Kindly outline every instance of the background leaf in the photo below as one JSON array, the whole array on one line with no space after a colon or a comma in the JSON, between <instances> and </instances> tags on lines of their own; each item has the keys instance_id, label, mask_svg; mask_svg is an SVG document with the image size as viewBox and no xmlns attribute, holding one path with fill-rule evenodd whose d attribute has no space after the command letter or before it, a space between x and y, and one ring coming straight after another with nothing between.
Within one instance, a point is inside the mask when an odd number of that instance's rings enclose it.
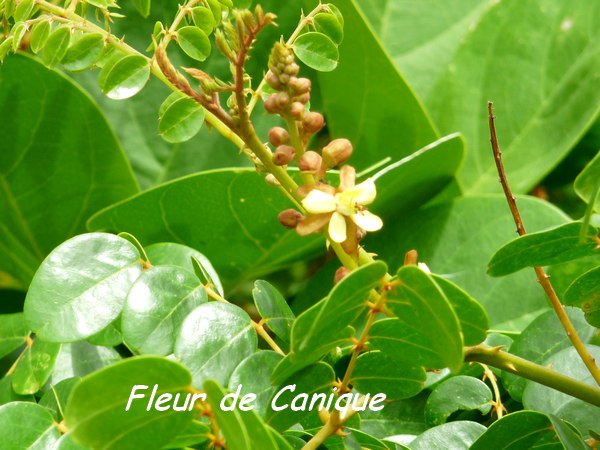
<instances>
[{"instance_id":1,"label":"background leaf","mask_svg":"<svg viewBox=\"0 0 600 450\"><path fill-rule=\"evenodd\" d=\"M256 307L262 318L278 337L289 344L292 325L295 317L281 293L274 288L271 284L263 280L256 280L252 293Z\"/></svg>"},{"instance_id":2,"label":"background leaf","mask_svg":"<svg viewBox=\"0 0 600 450\"><path fill-rule=\"evenodd\" d=\"M27 347L20 358L15 369L12 379L12 384L15 392L22 395L33 394L39 391L48 379L54 367L58 353L61 347L60 344L50 343L37 338L33 342L33 344Z\"/></svg>"},{"instance_id":3,"label":"background leaf","mask_svg":"<svg viewBox=\"0 0 600 450\"><path fill-rule=\"evenodd\" d=\"M487 430L484 426L476 422L464 421L456 421L437 426L426 431L420 435L408 445L411 450L428 450L434 448L451 448L454 450L466 450L473 447L470 446Z\"/></svg>"},{"instance_id":4,"label":"background leaf","mask_svg":"<svg viewBox=\"0 0 600 450\"><path fill-rule=\"evenodd\" d=\"M585 273L574 281L569 287L565 293L563 303L569 305L577 306L581 308L585 314L585 317L588 323L596 327L600 327L600 267L597 267Z\"/></svg>"},{"instance_id":5,"label":"background leaf","mask_svg":"<svg viewBox=\"0 0 600 450\"><path fill-rule=\"evenodd\" d=\"M50 412L43 407L33 403L25 402L13 402L0 407L0 432L3 437L3 447L8 450L27 448L51 448L55 442L59 439L60 435L58 430L55 426Z\"/></svg>"},{"instance_id":6,"label":"background leaf","mask_svg":"<svg viewBox=\"0 0 600 450\"><path fill-rule=\"evenodd\" d=\"M600 196L598 196L593 200L592 197L598 188L600 177L600 151L586 166L583 171L579 174L575 180L574 187L577 194L587 203L594 201L594 210L600 211Z\"/></svg>"},{"instance_id":7,"label":"background leaf","mask_svg":"<svg viewBox=\"0 0 600 450\"><path fill-rule=\"evenodd\" d=\"M11 314L0 315L0 359L25 343L25 338L30 335L26 324L24 316L22 313L17 313Z\"/></svg>"}]
</instances>

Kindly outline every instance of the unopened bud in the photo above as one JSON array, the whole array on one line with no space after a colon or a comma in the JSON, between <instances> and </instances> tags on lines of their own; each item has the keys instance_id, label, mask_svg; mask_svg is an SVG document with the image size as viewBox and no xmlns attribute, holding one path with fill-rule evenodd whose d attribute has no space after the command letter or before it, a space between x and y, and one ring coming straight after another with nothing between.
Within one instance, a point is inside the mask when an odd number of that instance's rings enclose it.
<instances>
[{"instance_id":1,"label":"unopened bud","mask_svg":"<svg viewBox=\"0 0 600 450\"><path fill-rule=\"evenodd\" d=\"M304 217L301 213L294 209L288 209L279 213L278 218L280 222L284 227L292 229L296 227L300 221L304 220Z\"/></svg>"},{"instance_id":2,"label":"unopened bud","mask_svg":"<svg viewBox=\"0 0 600 450\"><path fill-rule=\"evenodd\" d=\"M307 104L310 100L310 93L308 92L301 94L294 97L294 101L295 101L299 102L303 104Z\"/></svg>"},{"instance_id":3,"label":"unopened bud","mask_svg":"<svg viewBox=\"0 0 600 450\"><path fill-rule=\"evenodd\" d=\"M348 139L340 138L332 141L325 147L324 147L322 152L325 163L328 168L334 167L348 160L352 154L353 148L351 143Z\"/></svg>"},{"instance_id":4,"label":"unopened bud","mask_svg":"<svg viewBox=\"0 0 600 450\"><path fill-rule=\"evenodd\" d=\"M295 78L290 79L289 86L294 92L294 93L298 95L308 93L311 89L311 83L310 79L306 78L299 78L293 77Z\"/></svg>"},{"instance_id":5,"label":"unopened bud","mask_svg":"<svg viewBox=\"0 0 600 450\"><path fill-rule=\"evenodd\" d=\"M323 128L325 124L323 115L317 112L309 112L304 114L303 121L303 126L305 133L309 134L313 134L319 132Z\"/></svg>"},{"instance_id":6,"label":"unopened bud","mask_svg":"<svg viewBox=\"0 0 600 450\"><path fill-rule=\"evenodd\" d=\"M308 151L303 154L298 163L298 165L301 171L314 173L319 172L322 164L322 157L317 152L313 151Z\"/></svg>"},{"instance_id":7,"label":"unopened bud","mask_svg":"<svg viewBox=\"0 0 600 450\"><path fill-rule=\"evenodd\" d=\"M281 127L274 127L269 130L268 137L269 141L273 146L277 147L288 143L290 138L288 131Z\"/></svg>"},{"instance_id":8,"label":"unopened bud","mask_svg":"<svg viewBox=\"0 0 600 450\"><path fill-rule=\"evenodd\" d=\"M288 94L284 92L279 92L281 93L276 94L276 101L281 110L285 109L288 105L290 101L290 98Z\"/></svg>"},{"instance_id":9,"label":"unopened bud","mask_svg":"<svg viewBox=\"0 0 600 450\"><path fill-rule=\"evenodd\" d=\"M297 120L302 120L304 115L305 109L305 105L299 102L293 102L291 105L290 109L290 113L293 118Z\"/></svg>"},{"instance_id":10,"label":"unopened bud","mask_svg":"<svg viewBox=\"0 0 600 450\"><path fill-rule=\"evenodd\" d=\"M273 174L270 173L265 176L265 182L270 185L275 186L279 186L280 184L279 182Z\"/></svg>"},{"instance_id":11,"label":"unopened bud","mask_svg":"<svg viewBox=\"0 0 600 450\"><path fill-rule=\"evenodd\" d=\"M275 165L281 166L289 164L294 158L295 154L295 150L292 146L286 145L279 145L273 155L273 161Z\"/></svg>"},{"instance_id":12,"label":"unopened bud","mask_svg":"<svg viewBox=\"0 0 600 450\"><path fill-rule=\"evenodd\" d=\"M281 112L281 109L278 102L278 97L277 99L278 94L270 94L264 102L264 107L268 114L277 114Z\"/></svg>"},{"instance_id":13,"label":"unopened bud","mask_svg":"<svg viewBox=\"0 0 600 450\"><path fill-rule=\"evenodd\" d=\"M345 267L343 266L339 268L338 268L334 276L334 285L338 284L341 280L347 276L351 271Z\"/></svg>"},{"instance_id":14,"label":"unopened bud","mask_svg":"<svg viewBox=\"0 0 600 450\"><path fill-rule=\"evenodd\" d=\"M268 72L266 79L267 84L273 89L277 91L279 91L282 89L282 85L280 81L278 76L272 72Z\"/></svg>"}]
</instances>

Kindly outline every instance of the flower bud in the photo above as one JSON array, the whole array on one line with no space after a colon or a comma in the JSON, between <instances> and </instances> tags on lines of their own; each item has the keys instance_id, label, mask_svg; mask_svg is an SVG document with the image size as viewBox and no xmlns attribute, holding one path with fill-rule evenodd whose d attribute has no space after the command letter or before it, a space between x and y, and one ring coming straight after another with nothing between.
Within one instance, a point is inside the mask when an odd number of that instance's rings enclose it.
<instances>
[{"instance_id":1,"label":"flower bud","mask_svg":"<svg viewBox=\"0 0 600 450\"><path fill-rule=\"evenodd\" d=\"M317 152L313 151L308 151L303 154L298 163L298 165L301 171L316 173L320 170L322 163L322 157Z\"/></svg>"},{"instance_id":2,"label":"flower bud","mask_svg":"<svg viewBox=\"0 0 600 450\"><path fill-rule=\"evenodd\" d=\"M282 89L282 85L280 81L278 76L272 72L269 72L266 77L266 81L269 86L273 89L277 91L279 91Z\"/></svg>"},{"instance_id":3,"label":"flower bud","mask_svg":"<svg viewBox=\"0 0 600 450\"><path fill-rule=\"evenodd\" d=\"M294 93L299 95L307 93L311 90L311 83L310 79L306 78L299 78L293 77L295 78L290 79L289 86L293 91Z\"/></svg>"},{"instance_id":4,"label":"flower bud","mask_svg":"<svg viewBox=\"0 0 600 450\"><path fill-rule=\"evenodd\" d=\"M343 266L339 268L338 268L334 276L334 285L338 284L339 282L351 272L350 270Z\"/></svg>"},{"instance_id":5,"label":"flower bud","mask_svg":"<svg viewBox=\"0 0 600 450\"><path fill-rule=\"evenodd\" d=\"M264 102L264 107L267 113L272 114L277 114L281 112L281 109L278 102L278 94L270 94Z\"/></svg>"},{"instance_id":6,"label":"flower bud","mask_svg":"<svg viewBox=\"0 0 600 450\"><path fill-rule=\"evenodd\" d=\"M291 76L295 76L299 74L300 68L296 63L292 61L286 68L285 71L285 73Z\"/></svg>"},{"instance_id":7,"label":"flower bud","mask_svg":"<svg viewBox=\"0 0 600 450\"><path fill-rule=\"evenodd\" d=\"M304 114L303 121L303 126L305 133L309 134L313 134L318 132L325 126L324 118L321 113L315 112L309 112Z\"/></svg>"},{"instance_id":8,"label":"flower bud","mask_svg":"<svg viewBox=\"0 0 600 450\"><path fill-rule=\"evenodd\" d=\"M280 222L284 227L292 229L296 227L300 221L304 220L304 216L299 212L294 209L288 209L279 213L278 218Z\"/></svg>"},{"instance_id":9,"label":"flower bud","mask_svg":"<svg viewBox=\"0 0 600 450\"><path fill-rule=\"evenodd\" d=\"M290 109L290 113L293 118L297 120L302 120L304 115L305 109L305 105L299 102L293 102L291 105Z\"/></svg>"},{"instance_id":10,"label":"flower bud","mask_svg":"<svg viewBox=\"0 0 600 450\"><path fill-rule=\"evenodd\" d=\"M280 184L279 182L273 174L270 173L265 176L265 182L270 185L273 186L279 186Z\"/></svg>"},{"instance_id":11,"label":"flower bud","mask_svg":"<svg viewBox=\"0 0 600 450\"><path fill-rule=\"evenodd\" d=\"M269 130L268 137L269 141L273 146L277 147L288 143L290 138L288 131L281 127L274 127Z\"/></svg>"},{"instance_id":12,"label":"flower bud","mask_svg":"<svg viewBox=\"0 0 600 450\"><path fill-rule=\"evenodd\" d=\"M303 104L307 104L310 100L310 93L308 92L301 94L294 97L294 101L295 101L299 102Z\"/></svg>"},{"instance_id":13,"label":"flower bud","mask_svg":"<svg viewBox=\"0 0 600 450\"><path fill-rule=\"evenodd\" d=\"M284 92L279 92L281 93L276 94L276 101L280 109L281 110L285 109L288 105L290 101L290 98L288 94Z\"/></svg>"},{"instance_id":14,"label":"flower bud","mask_svg":"<svg viewBox=\"0 0 600 450\"><path fill-rule=\"evenodd\" d=\"M323 158L327 167L330 168L334 167L348 160L352 154L353 148L351 143L348 139L340 138L332 141L325 147L324 147L322 152Z\"/></svg>"},{"instance_id":15,"label":"flower bud","mask_svg":"<svg viewBox=\"0 0 600 450\"><path fill-rule=\"evenodd\" d=\"M294 158L295 154L295 150L292 146L286 145L279 145L273 155L273 161L275 165L281 166L289 164Z\"/></svg>"}]
</instances>

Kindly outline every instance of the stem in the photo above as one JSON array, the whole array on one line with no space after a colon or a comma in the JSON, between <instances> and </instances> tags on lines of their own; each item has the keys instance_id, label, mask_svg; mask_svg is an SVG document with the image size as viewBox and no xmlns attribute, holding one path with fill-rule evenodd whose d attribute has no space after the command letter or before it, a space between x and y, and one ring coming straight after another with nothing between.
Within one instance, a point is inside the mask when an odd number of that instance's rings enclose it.
<instances>
[{"instance_id":1,"label":"stem","mask_svg":"<svg viewBox=\"0 0 600 450\"><path fill-rule=\"evenodd\" d=\"M554 389L594 405L600 406L600 389L571 378L557 372L548 367L542 366L506 352L501 351L501 347L491 347L484 344L471 347L465 347L465 361L471 361L486 364L514 374Z\"/></svg>"},{"instance_id":2,"label":"stem","mask_svg":"<svg viewBox=\"0 0 600 450\"><path fill-rule=\"evenodd\" d=\"M496 376L489 368L486 364L478 363L484 370L484 375L483 382L488 378L492 387L495 399L490 402L496 413L497 418L500 419L503 417L504 412L508 412L502 403L502 402Z\"/></svg>"},{"instance_id":3,"label":"stem","mask_svg":"<svg viewBox=\"0 0 600 450\"><path fill-rule=\"evenodd\" d=\"M295 160L299 161L302 156L305 152L305 147L300 136L300 135L296 121L292 116L286 116L285 119L288 129L290 136L290 142L296 151ZM311 173L301 172L301 176L304 183L310 185L315 183L315 178Z\"/></svg>"},{"instance_id":4,"label":"stem","mask_svg":"<svg viewBox=\"0 0 600 450\"><path fill-rule=\"evenodd\" d=\"M582 225L580 235L580 243L584 243L587 239L587 233L592 217L594 213L594 209L596 200L600 194L600 180L599 180L590 198L582 221Z\"/></svg>"},{"instance_id":5,"label":"stem","mask_svg":"<svg viewBox=\"0 0 600 450\"><path fill-rule=\"evenodd\" d=\"M571 342L597 384L600 385L600 371L595 363L595 361L588 351L578 335L556 293L547 275L542 267L535 267L534 269L539 283L543 288L548 298ZM488 102L489 124L492 148L497 169L502 187L516 225L518 234L522 236L526 234L522 219L516 203L516 199L510 189L507 179L496 134L493 111L493 106L492 102Z\"/></svg>"}]
</instances>

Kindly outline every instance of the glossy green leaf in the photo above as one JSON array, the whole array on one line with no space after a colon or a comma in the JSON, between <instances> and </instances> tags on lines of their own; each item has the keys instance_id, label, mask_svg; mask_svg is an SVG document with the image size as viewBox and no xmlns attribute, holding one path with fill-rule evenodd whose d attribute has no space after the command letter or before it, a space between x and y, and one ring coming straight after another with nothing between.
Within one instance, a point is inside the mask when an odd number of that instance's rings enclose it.
<instances>
[{"instance_id":1,"label":"glossy green leaf","mask_svg":"<svg viewBox=\"0 0 600 450\"><path fill-rule=\"evenodd\" d=\"M0 44L0 62L3 62L5 58L12 49L12 43L14 39L14 36L10 36Z\"/></svg>"},{"instance_id":2,"label":"glossy green leaf","mask_svg":"<svg viewBox=\"0 0 600 450\"><path fill-rule=\"evenodd\" d=\"M200 61L204 61L210 55L211 49L210 41L206 33L199 28L191 26L186 26L177 30L177 41L182 50L189 56L194 59Z\"/></svg>"},{"instance_id":3,"label":"glossy green leaf","mask_svg":"<svg viewBox=\"0 0 600 450\"><path fill-rule=\"evenodd\" d=\"M465 450L475 448L470 446L487 430L484 426L476 422L464 421L451 422L429 429L420 435L409 444L410 450L429 450L437 448L450 448L454 450ZM500 447L487 447L496 449Z\"/></svg>"},{"instance_id":4,"label":"glossy green leaf","mask_svg":"<svg viewBox=\"0 0 600 450\"><path fill-rule=\"evenodd\" d=\"M425 410L425 417L428 423L433 426L439 425L446 422L449 416L453 413L460 410L478 410L483 414L487 414L491 409L492 393L488 386L480 380L476 378L468 376L455 376L437 385L428 399Z\"/></svg>"},{"instance_id":5,"label":"glossy green leaf","mask_svg":"<svg viewBox=\"0 0 600 450\"><path fill-rule=\"evenodd\" d=\"M155 266L145 272L136 280L128 294L121 317L121 329L124 341L131 350L137 353L146 353L162 355L171 354L182 323L189 313L198 306L208 301L206 292L194 274L186 270L173 266Z\"/></svg>"},{"instance_id":6,"label":"glossy green leaf","mask_svg":"<svg viewBox=\"0 0 600 450\"><path fill-rule=\"evenodd\" d=\"M12 384L15 392L22 395L33 394L39 391L49 378L54 367L61 345L43 341L40 339L35 339L32 345L27 347L18 361L12 379Z\"/></svg>"},{"instance_id":7,"label":"glossy green leaf","mask_svg":"<svg viewBox=\"0 0 600 450\"><path fill-rule=\"evenodd\" d=\"M309 411L295 411L290 408L297 405L293 402L295 396L301 394L305 394L310 397L313 393L325 394L325 396L332 395L333 391L332 389L335 378L334 370L328 365L322 362L318 362L307 367L296 373L291 377L279 383L275 394L279 397L270 399L270 405L274 405L279 408L288 405L287 408L280 410L268 409L266 418L268 423L276 429L282 431L287 429L299 422L311 412ZM295 385L294 391L288 390L280 391L289 385Z\"/></svg>"},{"instance_id":8,"label":"glossy green leaf","mask_svg":"<svg viewBox=\"0 0 600 450\"><path fill-rule=\"evenodd\" d=\"M48 409L51 413L54 419L58 424L63 418L63 414L67 404L70 395L75 385L79 382L80 378L67 378L49 387L38 403Z\"/></svg>"},{"instance_id":9,"label":"glossy green leaf","mask_svg":"<svg viewBox=\"0 0 600 450\"><path fill-rule=\"evenodd\" d=\"M437 285L441 288L452 307L458 318L461 329L463 335L464 345L475 345L484 341L487 335L487 331L489 328L489 319L485 310L479 303L463 290L451 281L434 274L432 276Z\"/></svg>"},{"instance_id":10,"label":"glossy green leaf","mask_svg":"<svg viewBox=\"0 0 600 450\"><path fill-rule=\"evenodd\" d=\"M42 21L33 25L31 29L30 44L30 48L34 53L38 53L45 45L51 30L51 26L49 21Z\"/></svg>"},{"instance_id":11,"label":"glossy green leaf","mask_svg":"<svg viewBox=\"0 0 600 450\"><path fill-rule=\"evenodd\" d=\"M257 280L254 284L254 288L252 292L254 302L258 311L262 318L272 331L281 339L285 342L289 344L291 330L295 317L285 299L278 290L269 283L263 280Z\"/></svg>"},{"instance_id":12,"label":"glossy green leaf","mask_svg":"<svg viewBox=\"0 0 600 450\"><path fill-rule=\"evenodd\" d=\"M33 279L25 301L24 311L28 322L35 333L45 340L55 342L70 342L86 338L104 329L121 313L128 291L141 272L141 266L137 249L125 239L105 233L88 233L68 240L52 251L42 264Z\"/></svg>"},{"instance_id":13,"label":"glossy green leaf","mask_svg":"<svg viewBox=\"0 0 600 450\"><path fill-rule=\"evenodd\" d=\"M292 48L297 57L305 64L309 67L322 72L328 72L334 70L337 66L339 58L339 53L336 44L325 34L318 32L308 32L299 36L294 42Z\"/></svg>"},{"instance_id":14,"label":"glossy green leaf","mask_svg":"<svg viewBox=\"0 0 600 450\"><path fill-rule=\"evenodd\" d=\"M528 381L523 394L523 404L525 408L555 415L572 424L586 435L590 429L594 429L600 422L600 407L596 406L550 388ZM593 386L598 386L573 347L568 347L554 354L545 360L543 364L552 367L555 371ZM595 360L600 360L600 347L590 345L586 347Z\"/></svg>"},{"instance_id":15,"label":"glossy green leaf","mask_svg":"<svg viewBox=\"0 0 600 450\"><path fill-rule=\"evenodd\" d=\"M417 435L427 430L430 427L425 423L424 414L424 409L429 392L422 392L422 393L410 399L394 401L387 403L384 409L376 412L367 410L360 413L361 419L361 430L380 439L395 435Z\"/></svg>"},{"instance_id":16,"label":"glossy green leaf","mask_svg":"<svg viewBox=\"0 0 600 450\"><path fill-rule=\"evenodd\" d=\"M560 440L564 445L566 449L573 450L588 450L589 446L583 439L581 434L573 429L572 426L559 418L551 414L548 415L548 416Z\"/></svg>"},{"instance_id":17,"label":"glossy green leaf","mask_svg":"<svg viewBox=\"0 0 600 450\"><path fill-rule=\"evenodd\" d=\"M181 98L169 104L161 115L159 123L159 131L162 138L171 143L178 143L187 141L196 135L202 127L205 114L205 110L196 102L189 98Z\"/></svg>"},{"instance_id":18,"label":"glossy green leaf","mask_svg":"<svg viewBox=\"0 0 600 450\"><path fill-rule=\"evenodd\" d=\"M313 19L313 25L317 31L327 36L337 45L341 44L343 40L344 34L343 25L334 14L330 13L318 13Z\"/></svg>"},{"instance_id":19,"label":"glossy green leaf","mask_svg":"<svg viewBox=\"0 0 600 450\"><path fill-rule=\"evenodd\" d=\"M179 449L183 447L188 447L194 445L200 444L209 440L209 436L211 431L210 427L205 423L195 420L194 420L174 439L162 449Z\"/></svg>"},{"instance_id":20,"label":"glossy green leaf","mask_svg":"<svg viewBox=\"0 0 600 450\"><path fill-rule=\"evenodd\" d=\"M104 49L105 41L105 37L98 33L92 33L90 34L85 34L72 45L70 46L62 60L62 64L67 70L74 71L83 70L92 66L100 57Z\"/></svg>"},{"instance_id":21,"label":"glossy green leaf","mask_svg":"<svg viewBox=\"0 0 600 450\"><path fill-rule=\"evenodd\" d=\"M159 448L166 444L187 427L195 415L195 411L175 411L171 408L164 411L156 410L156 403L158 398L169 394L174 398L159 407L163 408L176 402L180 408L183 402L178 398L188 396L191 377L188 371L178 363L157 357L143 356L124 360L86 377L74 388L65 412L66 425L76 440L89 447L101 449ZM126 410L135 384L138 388L133 394L144 395L144 398L131 398L130 409ZM154 385L158 385L154 400L150 398ZM151 399L154 406L147 410L148 403ZM146 385L148 389L139 388Z\"/></svg>"},{"instance_id":22,"label":"glossy green leaf","mask_svg":"<svg viewBox=\"0 0 600 450\"><path fill-rule=\"evenodd\" d=\"M256 399L251 403L255 406L254 410L263 418L270 406L270 400L277 388L271 384L271 373L275 367L283 357L277 353L271 351L263 350L249 356L240 363L235 369L231 375L228 386L231 391L235 391L241 385L241 395L250 394L256 394Z\"/></svg>"},{"instance_id":23,"label":"glossy green leaf","mask_svg":"<svg viewBox=\"0 0 600 450\"><path fill-rule=\"evenodd\" d=\"M23 395L17 394L14 390L12 386L12 379L13 375L6 375L0 379L0 406L12 402L20 401L27 402L35 402L36 400L33 395Z\"/></svg>"},{"instance_id":24,"label":"glossy green leaf","mask_svg":"<svg viewBox=\"0 0 600 450\"><path fill-rule=\"evenodd\" d=\"M351 382L356 389L363 394L369 393L373 395L380 393L386 394L386 400L395 400L412 397L417 394L423 389L426 377L425 371L422 367L399 364L398 361L381 352L373 351L364 353L358 357L355 368L352 374Z\"/></svg>"},{"instance_id":25,"label":"glossy green leaf","mask_svg":"<svg viewBox=\"0 0 600 450\"><path fill-rule=\"evenodd\" d=\"M571 346L571 342L553 310L544 313L531 322L513 342L509 349L511 353L536 363L541 364L560 351ZM582 341L587 344L594 335L594 329L585 322L582 312L574 308L567 307L565 310ZM527 382L524 378L503 371L502 376L503 385L513 398L520 401Z\"/></svg>"},{"instance_id":26,"label":"glossy green leaf","mask_svg":"<svg viewBox=\"0 0 600 450\"><path fill-rule=\"evenodd\" d=\"M151 0L133 0L133 3L135 7L138 11L142 17L146 18L149 16L151 8Z\"/></svg>"},{"instance_id":27,"label":"glossy green leaf","mask_svg":"<svg viewBox=\"0 0 600 450\"><path fill-rule=\"evenodd\" d=\"M279 384L295 372L316 361L353 334L349 326L366 311L366 304L370 291L378 286L387 271L386 265L379 261L361 267L353 271L335 286L328 297L303 313L296 320L292 328L291 350L286 357L277 367L273 375L274 382Z\"/></svg>"},{"instance_id":28,"label":"glossy green leaf","mask_svg":"<svg viewBox=\"0 0 600 450\"><path fill-rule=\"evenodd\" d=\"M224 293L220 279L210 261L201 253L194 249L180 244L172 243L158 243L149 246L145 249L150 260L153 265L174 265L188 270L194 272L194 266L192 263L192 257L200 262L204 271L208 274L211 283L222 297Z\"/></svg>"},{"instance_id":29,"label":"glossy green leaf","mask_svg":"<svg viewBox=\"0 0 600 450\"><path fill-rule=\"evenodd\" d=\"M121 360L121 357L115 349L90 344L84 341L68 344L63 344L57 357L55 366L49 379L48 384L58 384L63 380L75 377L82 377L115 363Z\"/></svg>"},{"instance_id":30,"label":"glossy green leaf","mask_svg":"<svg viewBox=\"0 0 600 450\"><path fill-rule=\"evenodd\" d=\"M89 448L81 445L77 442L75 440L70 432L65 433L67 434L62 435L53 450L89 450Z\"/></svg>"},{"instance_id":31,"label":"glossy green leaf","mask_svg":"<svg viewBox=\"0 0 600 450\"><path fill-rule=\"evenodd\" d=\"M565 293L563 303L581 308L585 315L586 321L595 327L600 327L600 267L597 267L585 273L574 281L569 287Z\"/></svg>"},{"instance_id":32,"label":"glossy green leaf","mask_svg":"<svg viewBox=\"0 0 600 450\"><path fill-rule=\"evenodd\" d=\"M462 364L463 360L462 348L463 342L457 316L444 293L430 276L415 266L405 266L399 270L393 283L393 289L386 294L386 305L398 318L403 325L405 332L405 340L393 356L398 353L412 351L414 364L419 364L429 368L449 368L456 371ZM417 348L416 342L425 343L425 348Z\"/></svg>"},{"instance_id":33,"label":"glossy green leaf","mask_svg":"<svg viewBox=\"0 0 600 450\"><path fill-rule=\"evenodd\" d=\"M26 324L24 316L22 313L17 313L11 314L0 315L0 359L25 343L25 338L30 335Z\"/></svg>"},{"instance_id":34,"label":"glossy green leaf","mask_svg":"<svg viewBox=\"0 0 600 450\"><path fill-rule=\"evenodd\" d=\"M224 8L223 8L221 3L217 0L208 0L207 3L213 15L215 22L216 26L220 24L222 20L222 13Z\"/></svg>"},{"instance_id":35,"label":"glossy green leaf","mask_svg":"<svg viewBox=\"0 0 600 450\"><path fill-rule=\"evenodd\" d=\"M143 89L149 79L150 73L150 66L148 60L144 57L140 55L129 55L120 59L115 63L104 66L99 76L99 80L100 88L106 96L112 99L120 100L129 98L135 95Z\"/></svg>"},{"instance_id":36,"label":"glossy green leaf","mask_svg":"<svg viewBox=\"0 0 600 450\"><path fill-rule=\"evenodd\" d=\"M254 448L258 448L266 450L278 450L278 447L270 429L261 420L254 411L242 411L236 408L231 411L224 410L223 406L231 405L224 398L227 393L223 388L213 381L210 380L204 383L204 388L207 394L207 400L211 406L216 420L220 427L227 442L227 447L231 450L244 450Z\"/></svg>"},{"instance_id":37,"label":"glossy green leaf","mask_svg":"<svg viewBox=\"0 0 600 450\"><path fill-rule=\"evenodd\" d=\"M0 155L0 273L6 272L24 288L28 286L35 271L42 260L52 249L68 238L85 230L85 221L93 212L135 193L138 189L128 164L113 134L102 115L86 94L58 73L49 70L36 61L16 54L0 65L0 141L12 143ZM42 188L32 190L31 179ZM33 122L37 132L32 134ZM60 208L48 206L60 204Z\"/></svg>"},{"instance_id":38,"label":"glossy green leaf","mask_svg":"<svg viewBox=\"0 0 600 450\"><path fill-rule=\"evenodd\" d=\"M420 102L388 56L357 6L357 1L335 1L345 20L344 29L353 31L346 33L340 49L339 67L333 72L319 75L328 128L334 137L344 137L350 139L356 149L350 161L356 168L363 169L389 156L394 160L406 156L440 138Z\"/></svg>"},{"instance_id":39,"label":"glossy green leaf","mask_svg":"<svg viewBox=\"0 0 600 450\"><path fill-rule=\"evenodd\" d=\"M364 246L389 263L392 270L403 264L406 252L417 248L420 261L426 263L433 273L440 274L459 286L480 302L487 312L492 328L511 331L523 329L536 315L549 308L548 302L532 271L525 271L508 276L502 279L493 279L486 274L485 267L491 256L498 248L514 237L515 226L503 195L464 197L445 203L430 206L394 221L388 220L381 231L367 236ZM518 201L526 228L532 232L558 225L569 220L561 211L545 202L529 197L520 197Z\"/></svg>"},{"instance_id":40,"label":"glossy green leaf","mask_svg":"<svg viewBox=\"0 0 600 450\"><path fill-rule=\"evenodd\" d=\"M2 448L6 450L39 449L52 448L59 438L60 434L54 423L50 412L45 408L34 403L26 402L13 402L0 407L0 434L2 437Z\"/></svg>"},{"instance_id":41,"label":"glossy green leaf","mask_svg":"<svg viewBox=\"0 0 600 450\"><path fill-rule=\"evenodd\" d=\"M119 329L115 326L115 322L114 322L99 332L87 338L87 342L94 345L99 346L113 347L118 345L123 342L122 335Z\"/></svg>"},{"instance_id":42,"label":"glossy green leaf","mask_svg":"<svg viewBox=\"0 0 600 450\"><path fill-rule=\"evenodd\" d=\"M488 265L488 273L492 276L501 276L510 274L526 267L537 267L561 263L570 260L593 255L597 245L592 237L598 234L598 230L594 227L588 229L587 238L584 243L580 243L581 222L573 222L549 230L536 233L531 233L520 237L506 244L495 253ZM597 252L598 259L600 263L600 252Z\"/></svg>"},{"instance_id":43,"label":"glossy green leaf","mask_svg":"<svg viewBox=\"0 0 600 450\"><path fill-rule=\"evenodd\" d=\"M69 45L71 33L69 28L65 26L61 26L50 33L43 48L42 57L42 62L47 66L51 68L55 67L63 58L66 55Z\"/></svg>"},{"instance_id":44,"label":"glossy green leaf","mask_svg":"<svg viewBox=\"0 0 600 450\"><path fill-rule=\"evenodd\" d=\"M574 186L576 193L587 203L594 201L594 210L600 211L600 196L597 192L598 186L600 182L600 152L586 166L582 172L575 178ZM596 194L596 198L592 199L593 194Z\"/></svg>"},{"instance_id":45,"label":"glossy green leaf","mask_svg":"<svg viewBox=\"0 0 600 450\"><path fill-rule=\"evenodd\" d=\"M257 350L257 336L251 324L251 320L247 313L235 305L223 303L207 303L198 307L187 316L182 325L175 346L174 352L181 362L189 368L193 376L193 385L200 388L207 379L215 380L221 383L227 383L233 371L241 361Z\"/></svg>"},{"instance_id":46,"label":"glossy green leaf","mask_svg":"<svg viewBox=\"0 0 600 450\"><path fill-rule=\"evenodd\" d=\"M557 438L556 432L552 429L552 424L547 416L538 412L530 411L520 411L505 416L491 425L485 433L480 436L470 449L473 450L487 450L491 448L504 449L525 449L542 447L551 450L564 450L563 446Z\"/></svg>"},{"instance_id":47,"label":"glossy green leaf","mask_svg":"<svg viewBox=\"0 0 600 450\"><path fill-rule=\"evenodd\" d=\"M213 31L215 27L215 20L211 10L205 7L196 7L192 9L192 17L195 25L200 29L207 35L210 35Z\"/></svg>"},{"instance_id":48,"label":"glossy green leaf","mask_svg":"<svg viewBox=\"0 0 600 450\"><path fill-rule=\"evenodd\" d=\"M29 19L33 11L35 4L34 0L22 0L17 6L14 13L13 17L16 22L20 22Z\"/></svg>"},{"instance_id":49,"label":"glossy green leaf","mask_svg":"<svg viewBox=\"0 0 600 450\"><path fill-rule=\"evenodd\" d=\"M173 241L185 244L200 251L210 259L224 283L234 284L245 279L256 279L261 275L278 269L292 261L306 257L318 244L321 249L322 237L300 238L295 231L282 228L277 219L278 212L292 206L277 190L266 184L253 170L237 169L206 172L169 183L146 192L98 213L89 223L90 229L128 230L146 244Z\"/></svg>"},{"instance_id":50,"label":"glossy green leaf","mask_svg":"<svg viewBox=\"0 0 600 450\"><path fill-rule=\"evenodd\" d=\"M19 22L12 27L12 34L13 38L12 43L12 52L16 52L19 48L25 35L28 30L24 22Z\"/></svg>"}]
</instances>

